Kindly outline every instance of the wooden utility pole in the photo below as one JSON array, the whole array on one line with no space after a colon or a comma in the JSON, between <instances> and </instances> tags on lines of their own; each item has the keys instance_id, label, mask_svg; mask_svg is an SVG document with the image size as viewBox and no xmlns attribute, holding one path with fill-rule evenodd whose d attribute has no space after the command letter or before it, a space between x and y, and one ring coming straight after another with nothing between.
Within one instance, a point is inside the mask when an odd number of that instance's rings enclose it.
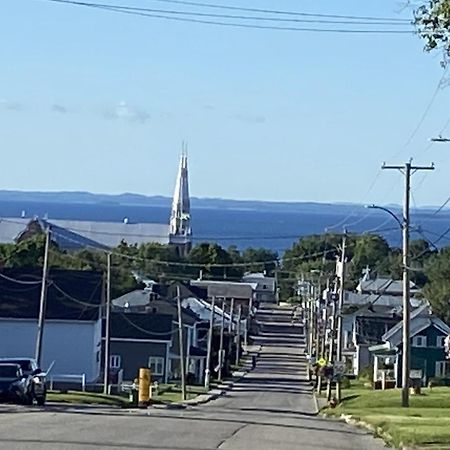
<instances>
[{"instance_id":1,"label":"wooden utility pole","mask_svg":"<svg viewBox=\"0 0 450 450\"><path fill-rule=\"evenodd\" d=\"M207 346L207 357L205 371L205 388L209 391L210 383L211 365L210 363L212 351L212 343L213 335L215 308L215 298L213 295L211 303L211 309L209 329L208 339Z\"/></svg>"},{"instance_id":2,"label":"wooden utility pole","mask_svg":"<svg viewBox=\"0 0 450 450\"><path fill-rule=\"evenodd\" d=\"M334 357L334 348L336 329L336 304L337 286L338 286L336 281L333 292L331 295L332 301L332 309L330 325L329 347L328 364L332 366L334 365L335 358ZM327 387L327 398L329 402L331 400L332 390L332 381L329 377Z\"/></svg>"},{"instance_id":3,"label":"wooden utility pole","mask_svg":"<svg viewBox=\"0 0 450 450\"><path fill-rule=\"evenodd\" d=\"M223 297L221 306L222 308L221 320L220 337L219 350L218 365L218 380L221 381L222 379L222 370L224 358L223 357L223 353L224 335L225 317L224 313L225 303L225 297L224 299Z\"/></svg>"},{"instance_id":4,"label":"wooden utility pole","mask_svg":"<svg viewBox=\"0 0 450 450\"><path fill-rule=\"evenodd\" d=\"M111 253L108 252L106 256L107 256L107 263L106 286L106 300L105 323L105 333L104 356L104 394L109 394L109 382L110 360L110 338L111 316Z\"/></svg>"},{"instance_id":5,"label":"wooden utility pole","mask_svg":"<svg viewBox=\"0 0 450 450\"><path fill-rule=\"evenodd\" d=\"M409 389L410 367L410 300L409 247L410 225L410 197L411 175L418 171L425 170L434 170L434 165L426 166L412 166L411 161L403 165L395 166L383 165L381 169L398 170L405 175L405 187L403 211L402 232L403 241L402 250L403 274L403 322L402 365L402 407L409 407ZM392 215L394 214L387 210Z\"/></svg>"},{"instance_id":6,"label":"wooden utility pole","mask_svg":"<svg viewBox=\"0 0 450 450\"><path fill-rule=\"evenodd\" d=\"M183 326L182 318L181 297L180 288L181 287L177 286L177 304L178 320L179 342L180 371L181 385L182 401L186 400L186 375L184 353L184 349Z\"/></svg>"},{"instance_id":7,"label":"wooden utility pole","mask_svg":"<svg viewBox=\"0 0 450 450\"><path fill-rule=\"evenodd\" d=\"M42 280L39 309L38 326L35 353L35 357L38 367L41 368L42 358L42 354L43 336L45 324L46 314L47 293L48 283L48 269L49 249L51 237L51 232L48 226L45 232L46 239L45 237L44 258L42 276Z\"/></svg>"},{"instance_id":8,"label":"wooden utility pole","mask_svg":"<svg viewBox=\"0 0 450 450\"><path fill-rule=\"evenodd\" d=\"M240 340L241 326L241 322L242 306L240 305L238 307L237 320L237 324L236 345L236 354L235 363L236 367L239 363L240 357Z\"/></svg>"},{"instance_id":9,"label":"wooden utility pole","mask_svg":"<svg viewBox=\"0 0 450 450\"><path fill-rule=\"evenodd\" d=\"M233 331L234 311L234 298L231 299L231 300L229 317L230 316L228 327L229 340L228 343L228 355L230 355L232 350L232 337Z\"/></svg>"},{"instance_id":10,"label":"wooden utility pole","mask_svg":"<svg viewBox=\"0 0 450 450\"><path fill-rule=\"evenodd\" d=\"M345 285L344 287L345 279L346 251L346 247L347 239L346 233L344 233L342 240L341 259L340 263L339 286L339 300L338 304L337 325L337 334L336 361L341 364L343 363L343 309L344 303ZM336 382L336 398L339 403L341 400L341 382L339 375Z\"/></svg>"}]
</instances>

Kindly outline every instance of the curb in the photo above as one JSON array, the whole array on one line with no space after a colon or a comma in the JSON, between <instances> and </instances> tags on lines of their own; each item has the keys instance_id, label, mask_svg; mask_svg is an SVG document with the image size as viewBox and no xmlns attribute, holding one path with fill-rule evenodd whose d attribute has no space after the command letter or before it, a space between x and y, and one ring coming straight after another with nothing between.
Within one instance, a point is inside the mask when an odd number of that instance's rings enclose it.
<instances>
[{"instance_id":1,"label":"curb","mask_svg":"<svg viewBox=\"0 0 450 450\"><path fill-rule=\"evenodd\" d=\"M350 415L342 414L339 419L346 421L345 422L350 425L359 427L364 428L373 434L374 438L379 438L383 440L386 445L392 445L392 436L387 433L388 432L383 431L381 427L374 427L374 426L354 417ZM400 450L414 450L413 448L405 446L400 446Z\"/></svg>"},{"instance_id":2,"label":"curb","mask_svg":"<svg viewBox=\"0 0 450 450\"><path fill-rule=\"evenodd\" d=\"M247 375L251 369L245 368L250 359L245 355L242 361L242 365L241 369L233 372L231 380L222 382L222 384L218 385L216 389L213 389L204 394L200 394L192 399L178 402L149 405L148 409L184 409L189 406L195 406L205 404L220 397L225 395L229 391L233 389L234 385ZM258 349L256 353L259 355L262 347L258 345Z\"/></svg>"}]
</instances>

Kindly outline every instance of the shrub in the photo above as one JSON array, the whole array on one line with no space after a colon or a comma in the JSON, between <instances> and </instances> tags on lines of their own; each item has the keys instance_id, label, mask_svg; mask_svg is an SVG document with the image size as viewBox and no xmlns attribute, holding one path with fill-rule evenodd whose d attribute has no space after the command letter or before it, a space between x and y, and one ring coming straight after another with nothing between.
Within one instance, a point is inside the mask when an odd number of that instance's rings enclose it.
<instances>
[{"instance_id":1,"label":"shrub","mask_svg":"<svg viewBox=\"0 0 450 450\"><path fill-rule=\"evenodd\" d=\"M373 377L373 366L370 365L365 367L360 370L358 375L358 379L363 380L369 380L371 381Z\"/></svg>"}]
</instances>

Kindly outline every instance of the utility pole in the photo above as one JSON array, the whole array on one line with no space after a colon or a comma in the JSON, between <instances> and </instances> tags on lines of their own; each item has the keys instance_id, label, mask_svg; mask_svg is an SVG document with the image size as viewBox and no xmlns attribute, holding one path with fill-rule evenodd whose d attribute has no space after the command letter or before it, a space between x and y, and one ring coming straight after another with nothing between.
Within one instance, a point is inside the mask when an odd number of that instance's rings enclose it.
<instances>
[{"instance_id":1,"label":"utility pole","mask_svg":"<svg viewBox=\"0 0 450 450\"><path fill-rule=\"evenodd\" d=\"M231 301L230 308L230 312L229 314L230 316L228 328L229 339L228 344L228 355L230 355L232 350L232 339L231 337L233 333L234 310L234 298L232 298Z\"/></svg>"},{"instance_id":2,"label":"utility pole","mask_svg":"<svg viewBox=\"0 0 450 450\"><path fill-rule=\"evenodd\" d=\"M185 369L184 348L183 329L182 316L181 299L180 288L181 287L177 286L177 304L178 320L179 342L180 369L181 385L182 401L186 400L186 373Z\"/></svg>"},{"instance_id":3,"label":"utility pole","mask_svg":"<svg viewBox=\"0 0 450 450\"><path fill-rule=\"evenodd\" d=\"M225 305L225 298L223 298L222 301L221 308L222 306L221 322L220 335L219 352L218 365L219 369L218 370L218 380L222 382L222 368L224 359L223 356L224 333L225 319L224 311Z\"/></svg>"},{"instance_id":4,"label":"utility pole","mask_svg":"<svg viewBox=\"0 0 450 450\"><path fill-rule=\"evenodd\" d=\"M237 320L237 324L236 345L236 356L235 363L236 367L239 363L240 357L240 339L241 327L241 323L242 305L238 306Z\"/></svg>"},{"instance_id":5,"label":"utility pole","mask_svg":"<svg viewBox=\"0 0 450 450\"><path fill-rule=\"evenodd\" d=\"M47 294L48 282L48 269L49 249L51 236L51 232L48 226L45 232L46 240L45 238L44 257L42 279L39 310L38 326L36 343L35 356L36 361L39 368L41 368L42 356L43 332L44 332L46 313Z\"/></svg>"},{"instance_id":6,"label":"utility pole","mask_svg":"<svg viewBox=\"0 0 450 450\"><path fill-rule=\"evenodd\" d=\"M207 347L207 356L205 372L205 387L208 391L210 386L210 382L211 364L210 364L212 349L212 342L213 334L214 320L215 310L214 312L215 304L215 296L212 297L211 308L210 321L208 338Z\"/></svg>"},{"instance_id":7,"label":"utility pole","mask_svg":"<svg viewBox=\"0 0 450 450\"><path fill-rule=\"evenodd\" d=\"M107 252L107 266L106 289L106 302L105 325L104 364L104 394L109 394L109 382L110 360L110 338L111 316L111 253Z\"/></svg>"},{"instance_id":8,"label":"utility pole","mask_svg":"<svg viewBox=\"0 0 450 450\"><path fill-rule=\"evenodd\" d=\"M409 407L409 388L410 366L410 280L409 267L410 263L409 258L410 215L410 195L411 175L418 171L425 170L434 170L434 165L426 166L413 166L410 161L401 166L390 166L383 164L382 169L389 170L399 170L405 177L405 186L402 227L403 244L402 249L403 275L403 326L402 365L402 407Z\"/></svg>"},{"instance_id":9,"label":"utility pole","mask_svg":"<svg viewBox=\"0 0 450 450\"><path fill-rule=\"evenodd\" d=\"M338 286L336 281L332 295L331 293L332 303L332 311L330 319L329 354L328 362L332 367L334 364L334 346L336 330L336 304L337 286ZM331 388L331 380L329 377L327 387L327 398L330 402L332 393Z\"/></svg>"},{"instance_id":10,"label":"utility pole","mask_svg":"<svg viewBox=\"0 0 450 450\"><path fill-rule=\"evenodd\" d=\"M342 352L343 348L343 329L343 311L345 287L344 285L345 281L346 248L347 238L346 232L345 232L342 239L341 259L340 266L340 272L339 277L340 281L339 290L339 298L337 320L337 336L336 361L342 364L343 360L343 356ZM341 384L340 377L338 377L336 383L336 398L339 403L341 400Z\"/></svg>"}]
</instances>

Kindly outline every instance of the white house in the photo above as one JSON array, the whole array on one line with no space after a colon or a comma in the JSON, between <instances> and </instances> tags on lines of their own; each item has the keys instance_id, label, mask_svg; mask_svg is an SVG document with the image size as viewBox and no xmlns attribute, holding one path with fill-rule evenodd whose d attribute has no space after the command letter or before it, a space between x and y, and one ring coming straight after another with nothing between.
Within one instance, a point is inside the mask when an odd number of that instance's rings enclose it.
<instances>
[{"instance_id":1,"label":"white house","mask_svg":"<svg viewBox=\"0 0 450 450\"><path fill-rule=\"evenodd\" d=\"M84 271L51 270L49 274L49 285L47 293L46 317L43 335L42 356L42 369L46 370L53 364L50 375L85 375L86 381L94 381L99 377L101 357L101 329L100 310L102 283L102 275L94 272ZM34 357L35 353L41 284L39 270L25 272L18 269L11 269L0 272L0 347L0 357Z\"/></svg>"},{"instance_id":2,"label":"white house","mask_svg":"<svg viewBox=\"0 0 450 450\"><path fill-rule=\"evenodd\" d=\"M262 273L247 273L242 277L242 282L252 284L254 287L255 299L260 302L267 302L271 303L276 301L276 281L274 277L269 277Z\"/></svg>"}]
</instances>

